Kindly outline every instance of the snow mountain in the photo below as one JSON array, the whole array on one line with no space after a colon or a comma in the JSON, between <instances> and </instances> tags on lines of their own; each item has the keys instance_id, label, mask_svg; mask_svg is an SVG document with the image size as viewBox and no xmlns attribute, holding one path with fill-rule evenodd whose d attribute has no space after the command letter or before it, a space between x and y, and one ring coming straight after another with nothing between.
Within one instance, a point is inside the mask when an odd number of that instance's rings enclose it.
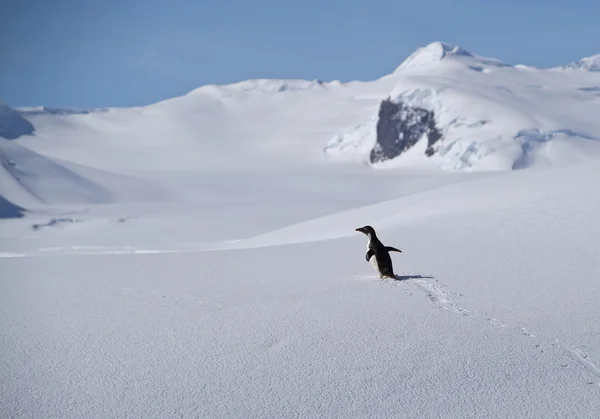
<instances>
[{"instance_id":1,"label":"snow mountain","mask_svg":"<svg viewBox=\"0 0 600 419\"><path fill-rule=\"evenodd\" d=\"M561 67L558 69L565 70L582 70L587 71L600 72L600 53L592 56L583 58L574 62Z\"/></svg>"},{"instance_id":2,"label":"snow mountain","mask_svg":"<svg viewBox=\"0 0 600 419\"><path fill-rule=\"evenodd\" d=\"M581 59L574 72L569 65L563 69L543 69L507 64L499 60L476 55L461 47L435 42L415 51L390 74L369 82L331 82L299 80L249 80L222 86L203 86L183 96L140 107L77 110L45 107L13 109L5 105L0 106L0 137L16 141L11 150L2 145L3 154L11 153L10 160L20 168L20 178L41 179L55 186L45 188L43 203L113 202L124 195L119 182L89 181L78 172L94 170L131 179L148 173L182 171L223 172L229 167L246 170L357 164L377 169L419 167L450 171L499 171L566 164L600 155L600 122L596 116L600 110L600 73L594 71L598 56ZM31 207L32 185L7 188L16 178L4 171L1 192L7 201L24 208ZM31 153L72 165L70 175L44 179L49 175L40 167L20 159L31 159ZM155 199L164 192L150 192L146 184L135 199ZM54 175L66 171L50 170ZM63 191L71 195L66 201Z\"/></svg>"},{"instance_id":3,"label":"snow mountain","mask_svg":"<svg viewBox=\"0 0 600 419\"><path fill-rule=\"evenodd\" d=\"M224 155L233 164L253 167L290 159L311 163L318 159L322 149L330 159L363 163L379 167L425 164L448 170L509 170L521 166L523 161L551 164L559 163L563 148L572 149L568 154L585 154L596 148L599 128L595 116L599 109L600 75L597 71L598 56L589 57L558 69L540 69L519 65L510 65L496 59L476 55L460 47L441 42L434 42L410 54L391 74L370 82L331 82L299 80L250 80L223 86L209 85L198 88L183 96L144 107L79 111L48 108L32 108L16 110L3 106L0 113L0 137L15 138L25 135L36 135L54 147L65 142L61 138L85 129L88 143L95 142L100 149L120 138L127 138L126 148L175 147L181 144L194 147L207 158L180 159L180 152L174 159L187 167L213 166L216 158ZM169 150L162 150L161 164L172 168ZM24 139L23 144L46 151L39 141ZM242 139L234 149L229 144L234 137ZM68 156L76 162L85 164L86 158ZM228 142L218 142L215 138L229 138ZM433 131L438 140L429 139ZM67 146L81 147L81 142ZM534 136L522 134L536 131Z\"/></svg>"},{"instance_id":4,"label":"snow mountain","mask_svg":"<svg viewBox=\"0 0 600 419\"><path fill-rule=\"evenodd\" d=\"M434 43L416 51L402 63L392 75L384 77L395 79L394 87L387 98L381 102L378 112L333 138L324 149L332 158L364 162L375 165L386 161L385 167L430 163L447 170L508 170L538 165L560 164L583 155L598 153L600 125L594 116L600 111L599 89L600 76L593 72L593 57L582 60L590 71L574 72L537 69L529 67L509 65L498 60L473 55L462 48L440 43Z\"/></svg>"}]
</instances>

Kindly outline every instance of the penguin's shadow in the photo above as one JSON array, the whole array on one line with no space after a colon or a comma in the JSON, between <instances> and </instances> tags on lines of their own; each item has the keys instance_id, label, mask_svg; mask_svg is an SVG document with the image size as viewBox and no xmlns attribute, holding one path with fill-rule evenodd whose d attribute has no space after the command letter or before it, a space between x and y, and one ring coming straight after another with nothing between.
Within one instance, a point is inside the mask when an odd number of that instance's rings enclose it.
<instances>
[{"instance_id":1,"label":"penguin's shadow","mask_svg":"<svg viewBox=\"0 0 600 419\"><path fill-rule=\"evenodd\" d=\"M431 276L413 275L395 275L395 280L402 281L408 280L411 279L432 279L435 277Z\"/></svg>"}]
</instances>

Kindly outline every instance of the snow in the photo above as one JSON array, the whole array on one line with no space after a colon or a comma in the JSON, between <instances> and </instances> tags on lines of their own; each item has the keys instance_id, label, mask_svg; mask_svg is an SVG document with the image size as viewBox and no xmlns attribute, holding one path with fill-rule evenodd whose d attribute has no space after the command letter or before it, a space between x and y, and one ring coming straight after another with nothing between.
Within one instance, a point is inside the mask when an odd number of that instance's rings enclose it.
<instances>
[{"instance_id":1,"label":"snow","mask_svg":"<svg viewBox=\"0 0 600 419\"><path fill-rule=\"evenodd\" d=\"M147 199L158 200L161 193L159 189L145 181L91 169L67 162L59 162L28 149L14 142L2 141L0 145L0 187L6 195L29 207L44 204L51 206L61 205L90 204L103 204L117 201L122 202ZM111 190L106 189L102 184L111 184Z\"/></svg>"},{"instance_id":2,"label":"snow","mask_svg":"<svg viewBox=\"0 0 600 419\"><path fill-rule=\"evenodd\" d=\"M520 135L522 131L560 132L573 140L571 148L579 150L580 154L600 151L600 125L595 115L600 111L597 88L600 84L600 74L589 71L573 72L550 69L535 69L509 65L494 59L473 55L461 48L441 43L433 43L418 50L404 61L393 74L383 78L394 80L394 87L389 93L391 99L409 106L423 108L434 112L437 127L443 134L442 140L436 144L437 154L429 160L424 152L402 155L382 167L434 164L446 170L461 171L511 170L516 166L522 167L523 162L539 160L539 156L525 156L534 152L527 142L530 137ZM364 162L376 140L376 109L362 122L334 137L325 148L326 154L338 160ZM562 164L559 157L550 164ZM591 63L594 57L588 57L584 62ZM559 138L550 135L546 139Z\"/></svg>"},{"instance_id":3,"label":"snow","mask_svg":"<svg viewBox=\"0 0 600 419\"><path fill-rule=\"evenodd\" d=\"M402 72L408 70L416 70L418 71L424 68L437 65L441 60L447 57L473 57L473 55L460 46L455 46L442 42L433 42L424 47L418 49L412 54L397 68L395 72Z\"/></svg>"},{"instance_id":4,"label":"snow","mask_svg":"<svg viewBox=\"0 0 600 419\"><path fill-rule=\"evenodd\" d=\"M194 95L204 93L209 93L218 95L229 96L242 93L247 94L269 94L294 91L300 91L332 87L340 87L343 85L338 81L333 81L326 83L319 80L313 80L313 81L293 79L286 80L264 79L255 79L253 80L247 80L227 85L211 85L203 86L188 93L188 95Z\"/></svg>"},{"instance_id":5,"label":"snow","mask_svg":"<svg viewBox=\"0 0 600 419\"><path fill-rule=\"evenodd\" d=\"M24 115L35 126L35 134L0 142L0 211L0 377L0 417L88 418L123 417L426 417L461 418L502 417L596 417L600 406L600 281L600 223L600 171L596 121L597 93L580 89L600 85L596 73L515 68L481 63L489 72L471 70L475 56L441 43L445 55L424 74L395 73L372 82L327 83L264 81L200 88L190 94L144 107L83 112L30 111ZM437 111L447 133L465 138L445 145L435 159L424 159L420 142L405 155L373 167L356 157L373 145L378 103L390 95ZM364 256L367 238L354 228L372 224L383 243L403 250L391 254L398 280L380 280ZM502 88L492 89L484 78L501 72Z\"/></svg>"},{"instance_id":6,"label":"snow","mask_svg":"<svg viewBox=\"0 0 600 419\"><path fill-rule=\"evenodd\" d=\"M559 67L559 69L564 70L580 70L598 72L600 71L600 54L596 54L596 55L585 57L580 60L568 64L564 66Z\"/></svg>"}]
</instances>

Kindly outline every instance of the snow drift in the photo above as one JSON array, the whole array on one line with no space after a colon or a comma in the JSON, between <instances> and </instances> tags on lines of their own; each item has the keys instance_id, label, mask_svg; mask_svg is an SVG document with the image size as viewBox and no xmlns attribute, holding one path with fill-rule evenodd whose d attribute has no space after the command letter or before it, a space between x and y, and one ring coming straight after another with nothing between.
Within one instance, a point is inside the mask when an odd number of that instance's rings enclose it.
<instances>
[{"instance_id":1,"label":"snow drift","mask_svg":"<svg viewBox=\"0 0 600 419\"><path fill-rule=\"evenodd\" d=\"M4 189L12 189L15 194L26 196L29 200L51 205L64 204L76 204L105 203L110 201L110 193L105 189L50 159L14 143L8 143L3 140L0 144L0 162L2 167L0 175L0 181Z\"/></svg>"},{"instance_id":2,"label":"snow drift","mask_svg":"<svg viewBox=\"0 0 600 419\"><path fill-rule=\"evenodd\" d=\"M147 181L124 176L120 176L66 162L60 162L26 148L15 142L0 139L0 190L2 194L2 213L0 218L10 218L22 212L24 208L46 208L75 205L105 204L115 202L127 202L139 200L159 200L164 196L159 188Z\"/></svg>"}]
</instances>

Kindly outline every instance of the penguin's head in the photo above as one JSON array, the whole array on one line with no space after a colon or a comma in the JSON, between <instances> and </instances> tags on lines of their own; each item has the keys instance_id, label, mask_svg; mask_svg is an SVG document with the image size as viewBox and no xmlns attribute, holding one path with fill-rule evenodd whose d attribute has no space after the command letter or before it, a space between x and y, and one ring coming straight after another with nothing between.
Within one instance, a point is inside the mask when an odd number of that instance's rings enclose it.
<instances>
[{"instance_id":1,"label":"penguin's head","mask_svg":"<svg viewBox=\"0 0 600 419\"><path fill-rule=\"evenodd\" d=\"M372 226L366 225L368 226L365 226L355 229L355 231L361 232L368 236L373 237L375 236L375 231Z\"/></svg>"}]
</instances>

